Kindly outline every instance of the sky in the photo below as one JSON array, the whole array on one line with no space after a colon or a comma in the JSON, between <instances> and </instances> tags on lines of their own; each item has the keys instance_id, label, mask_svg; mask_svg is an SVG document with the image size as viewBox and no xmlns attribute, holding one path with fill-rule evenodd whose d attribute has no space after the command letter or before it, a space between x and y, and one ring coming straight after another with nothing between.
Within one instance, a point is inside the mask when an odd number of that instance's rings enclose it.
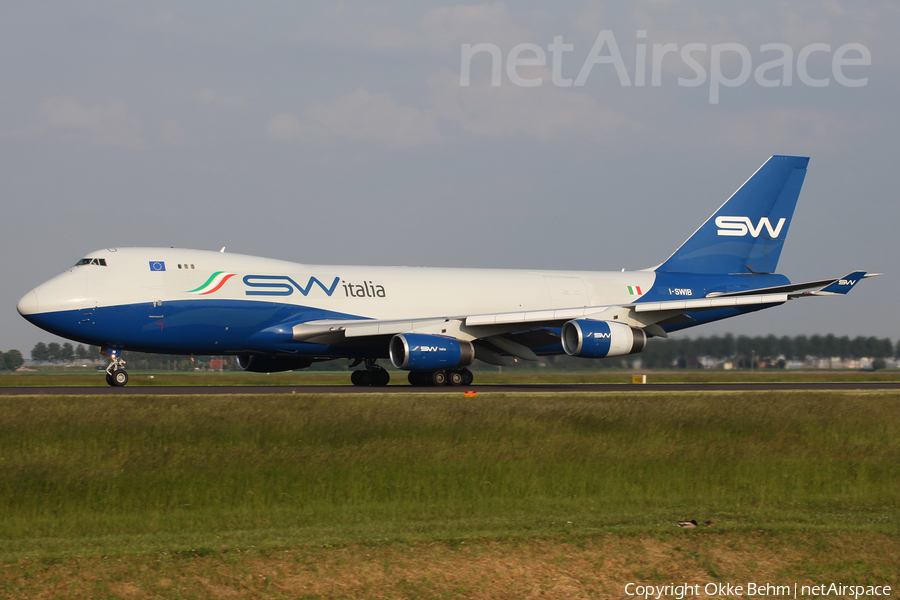
<instances>
[{"instance_id":1,"label":"sky","mask_svg":"<svg viewBox=\"0 0 900 600\"><path fill-rule=\"evenodd\" d=\"M661 263L773 153L812 157L778 270L794 281L825 279L860 269L886 274L866 281L845 298L814 298L692 330L689 335L838 334L900 338L900 320L896 319L898 227L900 223L897 100L900 95L900 6L892 2L691 2L683 1L449 4L432 2L223 2L6 2L0 10L0 273L0 352L16 347L27 354L37 341L61 341L22 320L14 307L21 296L94 250L107 247L170 246L229 251L306 263L599 270L642 269Z\"/></svg>"}]
</instances>

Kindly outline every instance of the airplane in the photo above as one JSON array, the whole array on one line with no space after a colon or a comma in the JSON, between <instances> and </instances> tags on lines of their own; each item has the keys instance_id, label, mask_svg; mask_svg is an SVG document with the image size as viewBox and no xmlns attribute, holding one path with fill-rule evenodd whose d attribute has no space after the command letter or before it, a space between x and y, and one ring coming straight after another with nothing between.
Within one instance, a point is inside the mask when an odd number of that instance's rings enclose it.
<instances>
[{"instance_id":1,"label":"airplane","mask_svg":"<svg viewBox=\"0 0 900 600\"><path fill-rule=\"evenodd\" d=\"M541 356L565 354L587 358L623 357L643 351L650 338L775 306L792 299L847 294L861 279L875 275L860 270L838 278L794 284L775 272L807 170L809 157L773 155L664 262L647 270L606 272L310 265L213 251L167 248L109 248L90 253L65 272L28 292L17 304L18 312L32 324L62 337L99 347L111 359L105 375L109 386L123 386L129 381L121 351L235 356L240 369L257 373L304 369L317 361L353 359L351 383L363 386L387 386L391 375L376 362L387 358L396 369L407 370L410 385L469 385L474 377L469 367L476 360L502 366L511 358L535 361Z\"/></svg>"}]
</instances>

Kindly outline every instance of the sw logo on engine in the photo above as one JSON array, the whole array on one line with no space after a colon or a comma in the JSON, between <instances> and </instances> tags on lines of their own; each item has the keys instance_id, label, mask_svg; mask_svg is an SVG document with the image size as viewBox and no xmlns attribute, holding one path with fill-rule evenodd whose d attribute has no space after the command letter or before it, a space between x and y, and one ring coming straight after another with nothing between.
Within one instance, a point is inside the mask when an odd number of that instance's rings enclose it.
<instances>
[{"instance_id":1,"label":"sw logo on engine","mask_svg":"<svg viewBox=\"0 0 900 600\"><path fill-rule=\"evenodd\" d=\"M755 227L749 216L720 216L715 218L715 223L718 228L718 235L723 236L744 236L749 233L753 238L758 238L764 227L769 233L770 238L775 239L780 233L786 221L786 218L780 218L774 229L768 217L761 217Z\"/></svg>"}]
</instances>

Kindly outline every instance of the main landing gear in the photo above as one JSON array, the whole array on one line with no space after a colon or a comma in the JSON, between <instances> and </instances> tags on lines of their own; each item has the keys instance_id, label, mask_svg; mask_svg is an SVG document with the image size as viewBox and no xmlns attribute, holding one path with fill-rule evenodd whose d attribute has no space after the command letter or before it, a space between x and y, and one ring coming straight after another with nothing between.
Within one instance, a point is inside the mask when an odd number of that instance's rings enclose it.
<instances>
[{"instance_id":1,"label":"main landing gear","mask_svg":"<svg viewBox=\"0 0 900 600\"><path fill-rule=\"evenodd\" d=\"M419 371L410 371L408 377L409 383L413 386L421 387L426 386L440 386L449 385L453 386L470 385L474 379L473 373L469 370L465 369L440 370L431 372Z\"/></svg>"},{"instance_id":2,"label":"main landing gear","mask_svg":"<svg viewBox=\"0 0 900 600\"><path fill-rule=\"evenodd\" d=\"M408 380L411 385L419 387L430 386L442 386L446 385L455 386L470 385L474 379L473 373L468 368L456 369L429 371L409 371ZM352 368L364 363L366 368L353 371L351 377L351 383L356 386L387 386L390 380L390 374L383 368L375 363L375 359L357 359L351 364Z\"/></svg>"},{"instance_id":3,"label":"main landing gear","mask_svg":"<svg viewBox=\"0 0 900 600\"><path fill-rule=\"evenodd\" d=\"M128 374L124 369L125 361L118 355L118 351L112 350L108 351L111 361L106 370L106 380L109 386L120 387L127 385L128 380Z\"/></svg>"},{"instance_id":4,"label":"main landing gear","mask_svg":"<svg viewBox=\"0 0 900 600\"><path fill-rule=\"evenodd\" d=\"M376 364L375 359L365 359L365 369L353 371L351 377L351 383L356 386L387 386L390 380L390 374L382 367ZM354 367L364 361L357 360L350 367Z\"/></svg>"}]
</instances>

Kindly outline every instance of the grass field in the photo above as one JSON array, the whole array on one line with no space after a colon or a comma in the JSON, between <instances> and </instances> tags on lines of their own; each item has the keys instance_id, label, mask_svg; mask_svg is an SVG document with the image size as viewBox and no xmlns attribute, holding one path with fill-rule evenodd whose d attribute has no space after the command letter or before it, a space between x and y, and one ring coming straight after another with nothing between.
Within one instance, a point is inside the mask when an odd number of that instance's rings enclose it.
<instances>
[{"instance_id":1,"label":"grass field","mask_svg":"<svg viewBox=\"0 0 900 600\"><path fill-rule=\"evenodd\" d=\"M0 397L0 589L10 597L327 597L477 597L488 581L495 593L480 597L560 597L622 597L619 584L767 577L781 580L898 583L900 547L900 392L746 392L579 394L481 394L471 400L458 393L436 394L234 396ZM715 521L714 527L681 531L673 523L689 519Z\"/></svg>"},{"instance_id":2,"label":"grass field","mask_svg":"<svg viewBox=\"0 0 900 600\"><path fill-rule=\"evenodd\" d=\"M829 382L852 381L900 381L900 369L874 371L848 370L841 369L799 370L770 369L766 370L685 370L652 371L648 370L629 371L614 369L570 372L517 366L501 370L491 367L474 371L476 384L630 383L632 374L646 374L650 383L752 382ZM274 373L142 371L129 369L130 386L283 385L350 385L350 371L305 371ZM28 373L0 372L0 387L25 386L107 386L102 372L85 368L43 367L36 371ZM390 369L392 385L407 385L407 372Z\"/></svg>"}]
</instances>

